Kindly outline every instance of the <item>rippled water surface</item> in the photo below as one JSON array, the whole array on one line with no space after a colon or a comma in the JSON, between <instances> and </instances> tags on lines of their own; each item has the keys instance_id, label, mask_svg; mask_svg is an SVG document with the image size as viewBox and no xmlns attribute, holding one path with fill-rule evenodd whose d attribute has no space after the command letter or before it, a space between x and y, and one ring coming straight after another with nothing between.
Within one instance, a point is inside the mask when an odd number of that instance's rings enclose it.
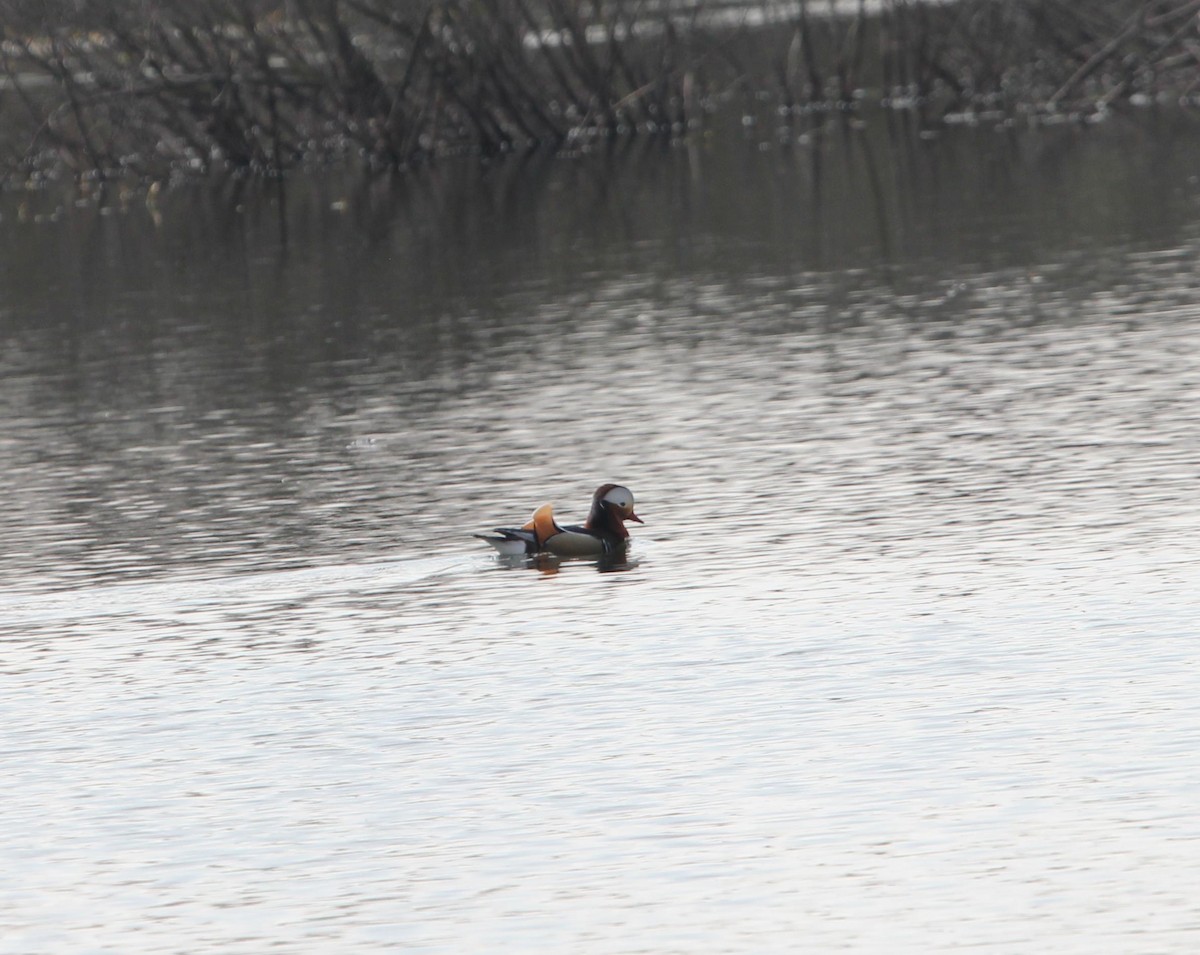
<instances>
[{"instance_id":1,"label":"rippled water surface","mask_svg":"<svg viewBox=\"0 0 1200 955\"><path fill-rule=\"evenodd\" d=\"M1200 467L1200 198L1193 127L1145 117L1093 129L1014 136L966 129L934 141L849 132L790 147L751 138L550 163L439 171L391 183L296 179L283 198L244 187L166 191L157 205L34 194L0 204L0 455L8 505L0 513L0 827L0 953L667 952L920 951L1193 952L1200 943L1200 722L1196 482ZM470 536L554 499L562 517L581 518L593 487L611 479L631 485L646 523L622 564L501 562Z\"/></svg>"}]
</instances>

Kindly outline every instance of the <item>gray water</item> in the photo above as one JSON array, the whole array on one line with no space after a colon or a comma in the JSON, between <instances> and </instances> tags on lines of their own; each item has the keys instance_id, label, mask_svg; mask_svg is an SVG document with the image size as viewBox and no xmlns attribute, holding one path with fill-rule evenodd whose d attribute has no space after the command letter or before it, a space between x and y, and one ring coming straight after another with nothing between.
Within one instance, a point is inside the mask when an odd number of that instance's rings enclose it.
<instances>
[{"instance_id":1,"label":"gray water","mask_svg":"<svg viewBox=\"0 0 1200 955\"><path fill-rule=\"evenodd\" d=\"M1019 133L965 128L931 141L879 128L800 141L770 127L675 148L644 145L576 159L441 168L393 181L296 175L284 191L238 183L168 190L149 206L139 197L9 193L0 204L0 451L6 505L0 512L0 953L523 952L614 953L856 951L1193 952L1200 943L1200 723L1196 485L1200 452L1200 189L1196 122L1146 115L1093 128ZM646 521L624 563L500 561L470 536L554 500L562 517L581 518L594 486L627 482Z\"/></svg>"}]
</instances>

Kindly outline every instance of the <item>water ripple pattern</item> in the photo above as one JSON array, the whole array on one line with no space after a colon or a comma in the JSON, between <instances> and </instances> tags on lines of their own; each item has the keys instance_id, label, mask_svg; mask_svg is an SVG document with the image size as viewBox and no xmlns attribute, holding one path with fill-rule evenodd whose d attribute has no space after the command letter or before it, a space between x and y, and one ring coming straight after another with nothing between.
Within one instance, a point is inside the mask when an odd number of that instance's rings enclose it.
<instances>
[{"instance_id":1,"label":"water ripple pattern","mask_svg":"<svg viewBox=\"0 0 1200 955\"><path fill-rule=\"evenodd\" d=\"M74 292L81 319L55 312L67 279L1 301L4 510L0 514L0 827L0 953L525 952L617 953L951 952L1193 952L1200 943L1200 723L1196 485L1200 455L1200 231L1178 219L1190 179L1164 189L1158 218L1138 210L1089 202L1054 198L1093 226L1056 246L1042 206L1008 183L1014 213L960 210L905 232L915 246L856 254L874 233L853 216L866 188L844 190L845 215L818 224L841 265L815 263L757 191L747 225L695 169L693 202L665 237L653 217L544 234L521 217L581 202L568 165L551 175L555 199L512 204L509 234L487 245L478 198L455 234L479 266L417 279L437 226L367 240L300 191L288 259L231 266L236 228L195 252L165 224L147 240L116 215L56 232L28 230L24 243L95 271ZM628 482L646 521L624 563L500 561L470 536L554 500L562 518L581 518L596 483ZM251 204L240 228L269 252L270 217Z\"/></svg>"}]
</instances>

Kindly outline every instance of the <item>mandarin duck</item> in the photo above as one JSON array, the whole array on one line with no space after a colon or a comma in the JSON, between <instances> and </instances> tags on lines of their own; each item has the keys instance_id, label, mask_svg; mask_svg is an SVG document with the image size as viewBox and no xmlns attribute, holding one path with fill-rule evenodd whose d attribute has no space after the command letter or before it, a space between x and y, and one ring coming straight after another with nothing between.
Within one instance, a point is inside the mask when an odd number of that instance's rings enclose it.
<instances>
[{"instance_id":1,"label":"mandarin duck","mask_svg":"<svg viewBox=\"0 0 1200 955\"><path fill-rule=\"evenodd\" d=\"M634 513L634 496L625 486L609 483L601 486L595 491L588 517L582 525L560 526L553 517L553 505L548 503L537 508L528 522L520 528L495 528L491 534L475 534L505 556L519 556L546 552L561 557L599 557L619 552L627 545L630 536L624 521L644 522Z\"/></svg>"}]
</instances>

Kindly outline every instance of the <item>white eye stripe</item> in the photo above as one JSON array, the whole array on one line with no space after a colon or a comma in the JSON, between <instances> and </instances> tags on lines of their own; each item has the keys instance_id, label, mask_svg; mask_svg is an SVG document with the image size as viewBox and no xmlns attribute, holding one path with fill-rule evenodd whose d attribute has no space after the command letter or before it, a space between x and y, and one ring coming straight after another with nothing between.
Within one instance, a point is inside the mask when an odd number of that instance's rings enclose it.
<instances>
[{"instance_id":1,"label":"white eye stripe","mask_svg":"<svg viewBox=\"0 0 1200 955\"><path fill-rule=\"evenodd\" d=\"M634 505L634 501L632 493L626 488L622 487L615 487L606 493L603 499L606 502L615 505L624 509L632 509Z\"/></svg>"}]
</instances>

